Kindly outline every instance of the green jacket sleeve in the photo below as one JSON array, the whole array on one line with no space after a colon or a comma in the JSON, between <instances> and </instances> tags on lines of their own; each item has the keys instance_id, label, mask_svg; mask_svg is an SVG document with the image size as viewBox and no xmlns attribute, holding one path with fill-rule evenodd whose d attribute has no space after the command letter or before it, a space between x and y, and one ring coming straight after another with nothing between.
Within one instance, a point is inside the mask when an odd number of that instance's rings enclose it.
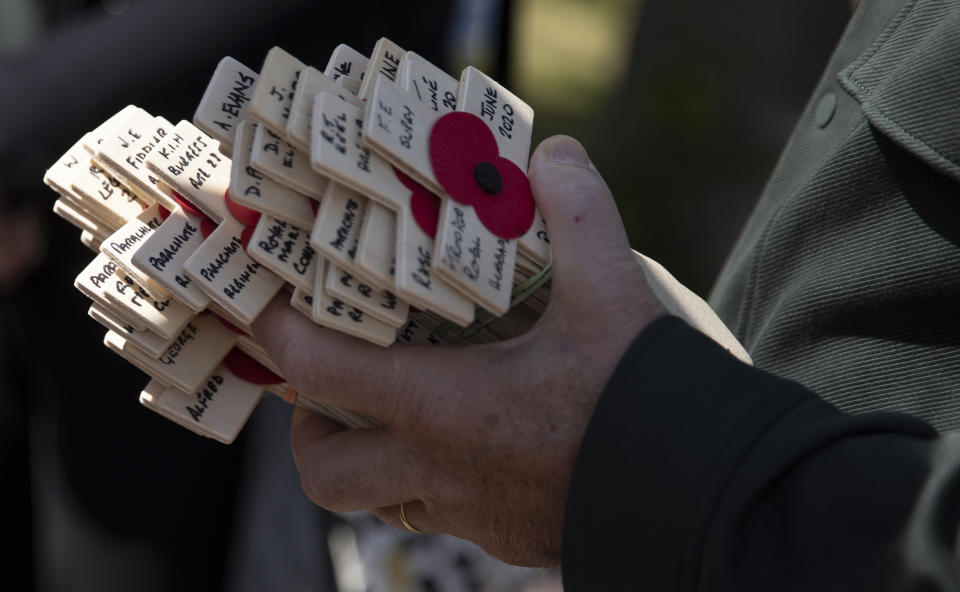
<instances>
[{"instance_id":1,"label":"green jacket sleeve","mask_svg":"<svg viewBox=\"0 0 960 592\"><path fill-rule=\"evenodd\" d=\"M940 435L926 424L904 415L881 413L847 416L802 386L742 364L678 319L670 317L657 321L640 334L619 363L596 408L584 438L571 483L564 526L563 573L566 592L602 590L960 590L956 547L960 509L960 434Z\"/></svg>"}]
</instances>

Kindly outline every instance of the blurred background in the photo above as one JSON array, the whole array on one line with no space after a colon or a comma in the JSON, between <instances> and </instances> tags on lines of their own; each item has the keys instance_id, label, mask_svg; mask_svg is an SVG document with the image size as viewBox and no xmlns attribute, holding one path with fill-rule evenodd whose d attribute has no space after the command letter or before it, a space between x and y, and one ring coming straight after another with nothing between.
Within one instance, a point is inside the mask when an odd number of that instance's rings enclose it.
<instances>
[{"instance_id":1,"label":"blurred background","mask_svg":"<svg viewBox=\"0 0 960 592\"><path fill-rule=\"evenodd\" d=\"M634 247L660 261L684 283L705 297L849 16L848 0L456 0L424 3L212 0L0 0L0 484L0 588L14 590L514 590L537 585L556 590L556 579L501 569L451 542L440 541L435 556L423 544L382 534L361 517L335 517L313 508L302 498L286 445L288 409L277 401L264 401L235 445L227 447L201 439L139 407L136 395L148 379L101 347L102 329L86 317L87 302L71 284L90 257L73 227L51 214L55 193L41 184L44 171L84 133L130 102L171 120L189 119L219 58L229 54L257 70L270 46L280 45L307 63L322 67L338 42L368 53L379 36L386 36L456 73L470 63L493 75L535 108L535 141L560 132L579 138L612 188ZM460 580L408 570L392 580L377 575L397 569L396 557L435 568L447 561Z\"/></svg>"}]
</instances>

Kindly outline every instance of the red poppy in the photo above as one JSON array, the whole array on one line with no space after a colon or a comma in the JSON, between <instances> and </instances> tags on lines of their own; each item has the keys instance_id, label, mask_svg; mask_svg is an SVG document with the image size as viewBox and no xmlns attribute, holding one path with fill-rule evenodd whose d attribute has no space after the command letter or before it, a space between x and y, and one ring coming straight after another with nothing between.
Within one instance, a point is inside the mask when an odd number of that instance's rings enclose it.
<instances>
[{"instance_id":1,"label":"red poppy","mask_svg":"<svg viewBox=\"0 0 960 592\"><path fill-rule=\"evenodd\" d=\"M247 333L232 323L223 318L216 314L211 312L216 319L225 327L234 333L241 335L247 335Z\"/></svg>"},{"instance_id":2,"label":"red poppy","mask_svg":"<svg viewBox=\"0 0 960 592\"><path fill-rule=\"evenodd\" d=\"M225 193L225 203L228 210L238 222L244 225L244 229L241 233L241 242L246 252L250 240L257 224L262 216L261 212L241 205L237 203L230 197L229 188Z\"/></svg>"},{"instance_id":3,"label":"red poppy","mask_svg":"<svg viewBox=\"0 0 960 592\"><path fill-rule=\"evenodd\" d=\"M419 226L430 238L435 238L439 223L440 199L416 181L395 167L392 167L395 174L402 184L412 191L411 202L412 215Z\"/></svg>"},{"instance_id":4,"label":"red poppy","mask_svg":"<svg viewBox=\"0 0 960 592\"><path fill-rule=\"evenodd\" d=\"M480 220L487 229L500 238L511 239L523 236L534 223L535 205L526 175L514 162L500 156L495 136L481 118L466 112L454 112L443 116L435 123L430 136L430 158L437 180L450 197L461 204L473 206Z\"/></svg>"},{"instance_id":5,"label":"red poppy","mask_svg":"<svg viewBox=\"0 0 960 592\"><path fill-rule=\"evenodd\" d=\"M206 214L199 209L191 202L177 192L171 189L171 193L174 200L185 212L201 218L207 218Z\"/></svg>"},{"instance_id":6,"label":"red poppy","mask_svg":"<svg viewBox=\"0 0 960 592\"><path fill-rule=\"evenodd\" d=\"M285 380L261 364L253 358L238 348L235 347L226 357L223 361L224 366L231 372L238 377L250 383L261 385L273 385L282 383Z\"/></svg>"},{"instance_id":7,"label":"red poppy","mask_svg":"<svg viewBox=\"0 0 960 592\"><path fill-rule=\"evenodd\" d=\"M239 204L231 198L229 188L224 195L226 207L236 220L245 226L255 226L258 222L261 216L261 212Z\"/></svg>"},{"instance_id":8,"label":"red poppy","mask_svg":"<svg viewBox=\"0 0 960 592\"><path fill-rule=\"evenodd\" d=\"M202 236L206 239L217 229L218 225L214 222L208 218L201 219L201 224L200 228Z\"/></svg>"}]
</instances>

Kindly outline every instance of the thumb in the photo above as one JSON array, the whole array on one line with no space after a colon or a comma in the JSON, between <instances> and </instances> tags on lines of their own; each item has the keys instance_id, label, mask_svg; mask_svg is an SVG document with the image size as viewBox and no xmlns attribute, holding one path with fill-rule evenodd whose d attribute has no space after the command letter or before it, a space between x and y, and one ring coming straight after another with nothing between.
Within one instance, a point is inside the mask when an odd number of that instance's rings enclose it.
<instances>
[{"instance_id":1,"label":"thumb","mask_svg":"<svg viewBox=\"0 0 960 592\"><path fill-rule=\"evenodd\" d=\"M581 293L586 285L600 290L612 275L637 268L614 200L607 186L578 141L566 136L554 136L543 141L532 156L528 174L533 195L547 226L554 258L553 291Z\"/></svg>"}]
</instances>

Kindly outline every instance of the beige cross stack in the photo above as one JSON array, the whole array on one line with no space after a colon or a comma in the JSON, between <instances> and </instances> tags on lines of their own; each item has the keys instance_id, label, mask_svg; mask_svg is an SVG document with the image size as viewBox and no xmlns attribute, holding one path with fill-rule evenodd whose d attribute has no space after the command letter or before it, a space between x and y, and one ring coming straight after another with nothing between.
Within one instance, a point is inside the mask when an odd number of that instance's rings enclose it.
<instances>
[{"instance_id":1,"label":"beige cross stack","mask_svg":"<svg viewBox=\"0 0 960 592\"><path fill-rule=\"evenodd\" d=\"M550 254L547 230L538 212L530 229L517 239L501 239L483 225L474 209L451 198L437 180L429 151L430 133L437 120L454 111L473 113L493 132L500 154L526 172L534 111L500 84L472 67L455 79L418 55L382 38L368 57L341 44L321 71L278 48L271 49L258 72L227 56L217 66L192 121L171 122L130 105L81 138L47 172L43 181L60 194L53 211L82 230L81 241L97 254L77 276L75 286L92 301L88 315L106 328L105 345L151 376L139 399L144 405L199 434L228 443L234 439L264 392L272 392L356 428L373 425L369 419L293 393L249 328L276 294L286 294L292 307L317 324L386 347L482 342L509 338L528 330L548 305ZM668 307L745 356L706 305L653 262L637 258ZM414 182L440 203L438 228L428 228L414 216Z\"/></svg>"}]
</instances>

